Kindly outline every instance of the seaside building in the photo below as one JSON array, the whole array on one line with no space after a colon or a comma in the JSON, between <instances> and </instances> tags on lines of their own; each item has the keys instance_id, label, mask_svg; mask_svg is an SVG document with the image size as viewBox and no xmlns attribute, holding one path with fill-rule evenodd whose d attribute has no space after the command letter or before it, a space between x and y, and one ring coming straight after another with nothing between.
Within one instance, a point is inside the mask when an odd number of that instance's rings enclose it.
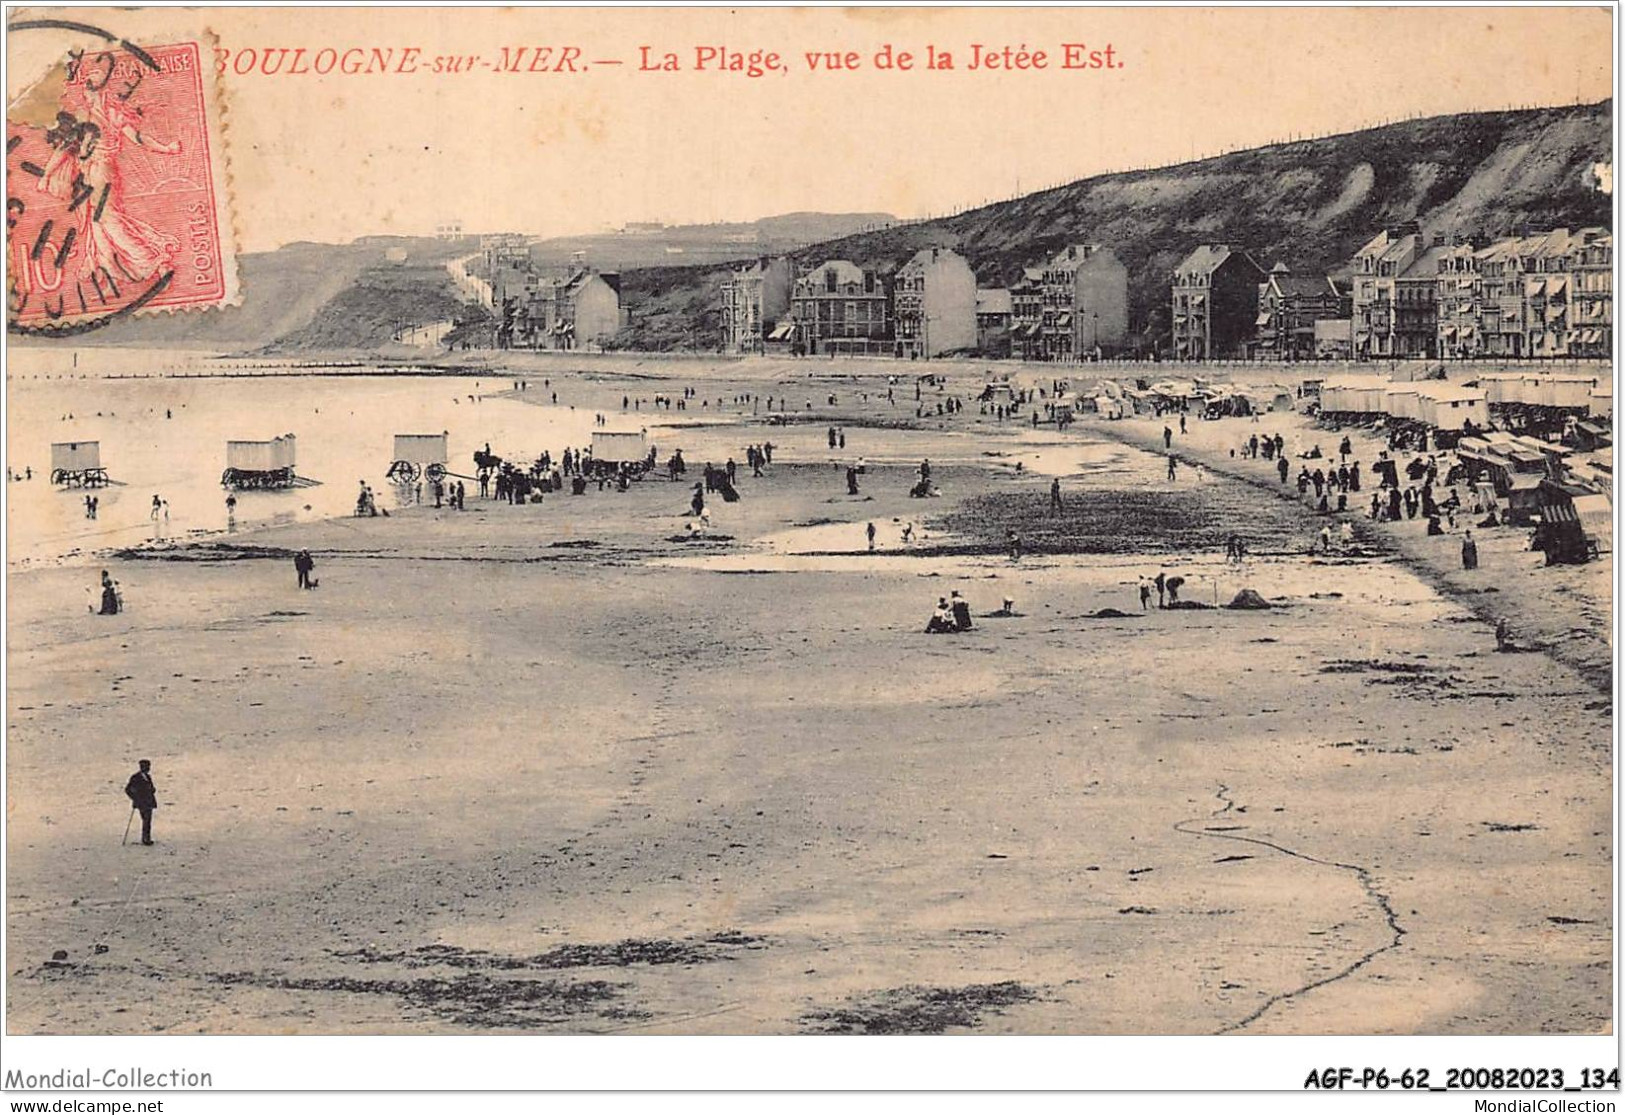
<instances>
[{"instance_id":1,"label":"seaside building","mask_svg":"<svg viewBox=\"0 0 1625 1115\"><path fill-rule=\"evenodd\" d=\"M1269 275L1258 287L1258 339L1254 353L1258 358L1297 361L1316 358L1315 323L1347 317L1342 306L1345 298L1328 276L1293 275L1292 270L1284 261L1269 269Z\"/></svg>"},{"instance_id":2,"label":"seaside building","mask_svg":"<svg viewBox=\"0 0 1625 1115\"><path fill-rule=\"evenodd\" d=\"M891 353L893 325L890 294L884 277L872 269L861 268L847 260L830 260L795 281L791 296L792 351L807 354L835 353L862 354Z\"/></svg>"},{"instance_id":3,"label":"seaside building","mask_svg":"<svg viewBox=\"0 0 1625 1115\"><path fill-rule=\"evenodd\" d=\"M1263 359L1295 361L1315 358L1317 351L1316 323L1323 320L1336 320L1343 316L1340 312L1343 300L1338 289L1328 277L1296 276L1285 262L1277 262L1260 285L1255 354Z\"/></svg>"},{"instance_id":4,"label":"seaside building","mask_svg":"<svg viewBox=\"0 0 1625 1115\"><path fill-rule=\"evenodd\" d=\"M1612 233L1600 228L1588 228L1576 233L1570 245L1569 268L1571 275L1573 309L1572 320L1575 330L1570 340L1570 355L1607 358L1613 351Z\"/></svg>"},{"instance_id":5,"label":"seaside building","mask_svg":"<svg viewBox=\"0 0 1625 1115\"><path fill-rule=\"evenodd\" d=\"M1464 358L1476 354L1479 347L1479 308L1480 286L1476 253L1471 243L1458 243L1447 247L1438 257L1436 281L1436 302L1437 354L1443 358Z\"/></svg>"},{"instance_id":6,"label":"seaside building","mask_svg":"<svg viewBox=\"0 0 1625 1115\"><path fill-rule=\"evenodd\" d=\"M1565 228L1499 239L1476 251L1464 246L1453 246L1441 256L1436 279L1438 354L1458 358L1484 357L1517 358L1602 357L1612 352L1612 235L1605 229L1594 227L1571 231Z\"/></svg>"},{"instance_id":7,"label":"seaside building","mask_svg":"<svg viewBox=\"0 0 1625 1115\"><path fill-rule=\"evenodd\" d=\"M1035 361L1042 359L1042 322L1044 306L1044 293L1041 268L1025 267L1020 279L1008 288L1012 303L1011 355L1020 360Z\"/></svg>"},{"instance_id":8,"label":"seaside building","mask_svg":"<svg viewBox=\"0 0 1625 1115\"><path fill-rule=\"evenodd\" d=\"M558 350L583 349L603 344L625 324L620 304L619 274L600 273L584 268L574 268L562 276L536 277L533 289L515 307L510 319L498 328L509 327L507 347Z\"/></svg>"},{"instance_id":9,"label":"seaside building","mask_svg":"<svg viewBox=\"0 0 1625 1115\"><path fill-rule=\"evenodd\" d=\"M1038 266L1025 268L1021 280L1009 288L1012 307L1011 354L1028 361L1064 361L1120 350L1126 343L1128 332L1128 270L1112 250L1099 244L1073 244L1061 249Z\"/></svg>"},{"instance_id":10,"label":"seaside building","mask_svg":"<svg viewBox=\"0 0 1625 1115\"><path fill-rule=\"evenodd\" d=\"M787 257L763 257L749 265L734 271L721 285L722 339L723 351L730 354L757 354L763 352L767 338L785 322L787 332L790 297L794 279L793 266Z\"/></svg>"},{"instance_id":11,"label":"seaside building","mask_svg":"<svg viewBox=\"0 0 1625 1115\"><path fill-rule=\"evenodd\" d=\"M895 273L893 284L894 353L899 357L928 359L951 351L972 349L977 343L977 293L974 274L966 260L951 249L935 247L920 250Z\"/></svg>"},{"instance_id":12,"label":"seaside building","mask_svg":"<svg viewBox=\"0 0 1625 1115\"><path fill-rule=\"evenodd\" d=\"M1180 361L1244 357L1257 323L1260 285L1267 277L1263 268L1247 253L1223 244L1202 244L1192 251L1175 270L1172 285L1172 355Z\"/></svg>"},{"instance_id":13,"label":"seaside building","mask_svg":"<svg viewBox=\"0 0 1625 1115\"><path fill-rule=\"evenodd\" d=\"M1006 288L985 288L976 290L976 346L984 356L1000 358L1010 355L1010 336L1013 320L1013 302L1010 290Z\"/></svg>"},{"instance_id":14,"label":"seaside building","mask_svg":"<svg viewBox=\"0 0 1625 1115\"><path fill-rule=\"evenodd\" d=\"M1128 269L1111 249L1098 244L1076 244L1067 246L1049 260L1045 268L1045 288L1054 295L1051 310L1055 316L1053 324L1045 326L1045 347L1050 359L1062 360L1077 357L1093 357L1123 349L1128 333Z\"/></svg>"},{"instance_id":15,"label":"seaside building","mask_svg":"<svg viewBox=\"0 0 1625 1115\"><path fill-rule=\"evenodd\" d=\"M1430 242L1414 221L1378 232L1355 256L1351 264L1353 288L1353 344L1355 357L1376 358L1433 357L1438 351L1438 317L1437 306L1439 263L1451 247L1443 233L1435 233Z\"/></svg>"}]
</instances>

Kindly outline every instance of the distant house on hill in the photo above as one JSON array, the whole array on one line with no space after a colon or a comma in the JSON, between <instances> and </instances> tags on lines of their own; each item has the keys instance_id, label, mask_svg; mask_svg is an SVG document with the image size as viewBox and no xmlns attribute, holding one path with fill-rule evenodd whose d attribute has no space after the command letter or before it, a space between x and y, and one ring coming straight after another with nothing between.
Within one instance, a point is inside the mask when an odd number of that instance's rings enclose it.
<instances>
[{"instance_id":1,"label":"distant house on hill","mask_svg":"<svg viewBox=\"0 0 1625 1115\"><path fill-rule=\"evenodd\" d=\"M1202 360L1245 357L1256 328L1260 286L1267 277L1265 270L1247 253L1220 243L1198 245L1176 268L1172 278L1172 357L1179 360Z\"/></svg>"}]
</instances>

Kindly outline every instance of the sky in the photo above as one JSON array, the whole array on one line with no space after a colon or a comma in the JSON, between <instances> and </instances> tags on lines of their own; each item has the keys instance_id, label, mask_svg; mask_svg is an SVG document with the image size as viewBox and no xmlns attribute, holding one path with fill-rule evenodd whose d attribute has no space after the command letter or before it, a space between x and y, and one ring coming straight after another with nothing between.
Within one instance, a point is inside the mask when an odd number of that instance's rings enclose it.
<instances>
[{"instance_id":1,"label":"sky","mask_svg":"<svg viewBox=\"0 0 1625 1115\"><path fill-rule=\"evenodd\" d=\"M176 9L159 14L75 8L72 17L148 43L188 36L217 45L226 68L219 78L240 250L263 251L293 240L343 242L367 234L428 234L450 220L470 231L560 235L648 220L681 223L750 219L800 210L888 212L906 218L935 215L1103 172L1167 164L1286 139L1347 131L1414 116L1602 100L1612 93L1612 11L1605 8L1323 8L1137 9ZM8 100L64 46L60 37L38 32L8 38ZM697 68L699 50L778 53L785 68L759 76ZM972 44L990 50L1045 51L1045 68L970 69ZM370 51L388 52L389 72L316 74L324 59L377 64ZM552 48L544 69L554 71L565 47L598 64L576 72L529 72L540 47ZM1111 46L1113 69L1062 68L1065 43L1081 44L1080 59ZM857 70L810 69L806 53L856 53ZM876 68L876 56L886 45L914 56L911 70ZM477 57L472 72L434 74L435 58ZM656 64L672 51L680 72L641 71L642 47ZM955 69L926 69L926 47L951 53ZM493 71L505 46L528 72Z\"/></svg>"}]
</instances>

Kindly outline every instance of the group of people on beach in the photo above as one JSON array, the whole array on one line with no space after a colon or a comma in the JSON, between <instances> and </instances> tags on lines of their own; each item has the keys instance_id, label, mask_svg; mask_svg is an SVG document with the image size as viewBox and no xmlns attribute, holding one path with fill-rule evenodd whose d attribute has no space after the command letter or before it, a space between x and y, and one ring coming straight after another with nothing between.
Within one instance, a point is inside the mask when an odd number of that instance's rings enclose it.
<instances>
[{"instance_id":1,"label":"group of people on beach","mask_svg":"<svg viewBox=\"0 0 1625 1115\"><path fill-rule=\"evenodd\" d=\"M924 631L929 634L957 633L971 630L974 625L968 603L957 590L953 590L948 598L939 598L936 607Z\"/></svg>"},{"instance_id":2,"label":"group of people on beach","mask_svg":"<svg viewBox=\"0 0 1625 1115\"><path fill-rule=\"evenodd\" d=\"M377 517L380 513L375 492L363 478L359 483L359 489L354 513L356 517ZM383 509L381 514L388 516L388 509Z\"/></svg>"},{"instance_id":3,"label":"group of people on beach","mask_svg":"<svg viewBox=\"0 0 1625 1115\"><path fill-rule=\"evenodd\" d=\"M1352 438L1345 433L1339 440L1335 465L1317 443L1298 455L1300 468L1295 480L1296 492L1320 514L1361 513L1374 522L1396 523L1421 518L1429 535L1443 535L1456 529L1463 503L1456 485L1462 469L1442 456L1436 439L1426 431L1395 430L1388 431L1387 449L1379 449L1370 473L1377 485L1365 506L1350 506L1350 496L1361 493L1366 480ZM1280 434L1260 436L1252 434L1230 455L1253 459L1274 459L1280 484L1287 484L1290 471L1284 438ZM1334 537L1346 553L1355 546L1355 530L1346 518L1335 533L1329 524L1318 531L1315 548L1322 554L1332 553ZM1477 569L1479 548L1469 529L1462 540L1462 568ZM1501 523L1492 504L1478 526L1495 526ZM1415 452L1402 467L1393 454L1411 449ZM1474 497L1474 505L1479 512L1487 511Z\"/></svg>"},{"instance_id":4,"label":"group of people on beach","mask_svg":"<svg viewBox=\"0 0 1625 1115\"><path fill-rule=\"evenodd\" d=\"M1162 609L1179 606L1179 592L1186 582L1186 578L1179 575L1170 576L1165 570L1159 570L1154 578L1140 577L1138 583L1138 592L1142 611L1149 610L1151 597L1154 591L1157 598L1157 608Z\"/></svg>"},{"instance_id":5,"label":"group of people on beach","mask_svg":"<svg viewBox=\"0 0 1625 1115\"><path fill-rule=\"evenodd\" d=\"M158 494L153 494L148 517L153 524L154 538L164 538L168 534L170 519L170 510L169 503Z\"/></svg>"}]
</instances>

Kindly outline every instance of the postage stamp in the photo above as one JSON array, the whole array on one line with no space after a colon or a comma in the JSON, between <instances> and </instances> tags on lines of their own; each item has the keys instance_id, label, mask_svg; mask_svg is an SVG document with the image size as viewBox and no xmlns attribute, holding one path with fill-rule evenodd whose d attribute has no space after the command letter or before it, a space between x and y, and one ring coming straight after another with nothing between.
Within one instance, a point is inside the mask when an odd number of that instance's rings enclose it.
<instances>
[{"instance_id":1,"label":"postage stamp","mask_svg":"<svg viewBox=\"0 0 1625 1115\"><path fill-rule=\"evenodd\" d=\"M8 330L47 336L74 336L135 314L217 307L235 302L237 287L224 152L206 45L195 40L144 46L77 24L80 41L46 77L7 109ZM12 33L56 30L48 21L12 23Z\"/></svg>"}]
</instances>

